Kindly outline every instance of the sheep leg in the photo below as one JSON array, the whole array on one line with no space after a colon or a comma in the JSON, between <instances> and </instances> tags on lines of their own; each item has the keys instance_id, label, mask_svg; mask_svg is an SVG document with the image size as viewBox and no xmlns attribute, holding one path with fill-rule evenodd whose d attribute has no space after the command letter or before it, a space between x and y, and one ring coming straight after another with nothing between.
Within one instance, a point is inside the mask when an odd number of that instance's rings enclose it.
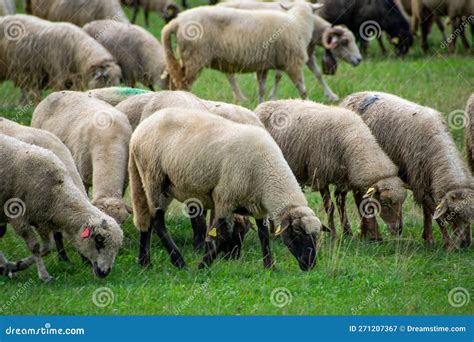
<instances>
[{"instance_id":1,"label":"sheep leg","mask_svg":"<svg viewBox=\"0 0 474 342\"><path fill-rule=\"evenodd\" d=\"M463 28L460 34L461 40L463 45L466 50L469 50L470 48L469 42L468 41L466 37L465 31Z\"/></svg>"},{"instance_id":2,"label":"sheep leg","mask_svg":"<svg viewBox=\"0 0 474 342\"><path fill-rule=\"evenodd\" d=\"M428 36L430 30L431 24L431 20L430 20L427 18L423 19L425 20L420 20L421 27L422 45L422 50L425 52L429 51Z\"/></svg>"},{"instance_id":3,"label":"sheep leg","mask_svg":"<svg viewBox=\"0 0 474 342\"><path fill-rule=\"evenodd\" d=\"M332 101L338 101L339 97L332 91L326 82L323 78L322 74L318 67L315 59L313 54L311 54L306 64L311 71L318 80L321 85L322 85L325 96L331 100Z\"/></svg>"},{"instance_id":4,"label":"sheep leg","mask_svg":"<svg viewBox=\"0 0 474 342\"><path fill-rule=\"evenodd\" d=\"M448 251L452 251L456 249L458 247L457 246L451 237L446 226L447 226L447 222L440 219L438 219L436 220L440 228L440 230L442 234L445 247Z\"/></svg>"},{"instance_id":5,"label":"sheep leg","mask_svg":"<svg viewBox=\"0 0 474 342\"><path fill-rule=\"evenodd\" d=\"M6 224L0 224L0 238L4 236L6 234L6 230L7 226Z\"/></svg>"},{"instance_id":6,"label":"sheep leg","mask_svg":"<svg viewBox=\"0 0 474 342\"><path fill-rule=\"evenodd\" d=\"M66 254L64 246L62 233L58 232L55 232L53 236L54 236L54 239L57 250L58 256L59 261L69 261L67 254Z\"/></svg>"},{"instance_id":7,"label":"sheep leg","mask_svg":"<svg viewBox=\"0 0 474 342\"><path fill-rule=\"evenodd\" d=\"M192 217L191 219L191 223L194 234L193 246L194 250L202 250L205 244L205 238L207 229L206 220L206 215L207 211L205 213L196 217Z\"/></svg>"},{"instance_id":8,"label":"sheep leg","mask_svg":"<svg viewBox=\"0 0 474 342\"><path fill-rule=\"evenodd\" d=\"M434 241L433 237L432 226L432 211L429 207L428 205L424 204L423 205L424 225L423 238L428 245L432 246Z\"/></svg>"},{"instance_id":9,"label":"sheep leg","mask_svg":"<svg viewBox=\"0 0 474 342\"><path fill-rule=\"evenodd\" d=\"M258 229L258 233L261 245L263 257L263 260L264 268L271 268L272 264L272 261L270 245L269 232L268 228L263 219L257 219L256 222Z\"/></svg>"},{"instance_id":10,"label":"sheep leg","mask_svg":"<svg viewBox=\"0 0 474 342\"><path fill-rule=\"evenodd\" d=\"M454 38L452 40L449 44L449 51L450 53L454 53L455 52L457 36L455 33L458 27L458 25L459 21L456 19L451 19L452 33Z\"/></svg>"},{"instance_id":11,"label":"sheep leg","mask_svg":"<svg viewBox=\"0 0 474 342\"><path fill-rule=\"evenodd\" d=\"M36 263L39 278L43 281L48 282L52 281L54 279L49 274L42 258L42 254L49 252L50 247L49 242L45 242L46 244L45 249L42 249L30 226L21 228L20 236L25 240L29 249L33 255L34 262ZM31 258L27 258L22 260L18 266L20 268L21 265L29 265Z\"/></svg>"},{"instance_id":12,"label":"sheep leg","mask_svg":"<svg viewBox=\"0 0 474 342\"><path fill-rule=\"evenodd\" d=\"M277 100L277 93L279 84L282 78L283 72L280 70L275 70L275 76L274 83L273 85L269 96L271 101Z\"/></svg>"},{"instance_id":13,"label":"sheep leg","mask_svg":"<svg viewBox=\"0 0 474 342\"><path fill-rule=\"evenodd\" d=\"M285 71L289 74L288 75L298 90L302 99L306 99L307 97L307 93L306 88L304 83L304 79L302 69L298 67L293 67Z\"/></svg>"},{"instance_id":14,"label":"sheep leg","mask_svg":"<svg viewBox=\"0 0 474 342\"><path fill-rule=\"evenodd\" d=\"M447 38L445 30L445 27L440 17L439 16L435 16L434 21L435 19L436 24L438 27L443 37L443 41L447 41L448 38Z\"/></svg>"},{"instance_id":15,"label":"sheep leg","mask_svg":"<svg viewBox=\"0 0 474 342\"><path fill-rule=\"evenodd\" d=\"M268 70L262 70L264 71L259 71L256 73L258 84L258 99L259 103L265 102L264 101L265 93L265 85L268 73Z\"/></svg>"},{"instance_id":16,"label":"sheep leg","mask_svg":"<svg viewBox=\"0 0 474 342\"><path fill-rule=\"evenodd\" d=\"M343 234L347 236L353 236L351 227L346 210L346 200L347 192L345 191L337 191L336 194L336 201L340 218L342 227L343 227Z\"/></svg>"},{"instance_id":17,"label":"sheep leg","mask_svg":"<svg viewBox=\"0 0 474 342\"><path fill-rule=\"evenodd\" d=\"M331 195L328 187L324 187L324 188L320 190L320 192L323 198L324 206L326 212L328 217L328 223L332 238L336 238L337 235L334 220L334 205L331 199Z\"/></svg>"},{"instance_id":18,"label":"sheep leg","mask_svg":"<svg viewBox=\"0 0 474 342\"><path fill-rule=\"evenodd\" d=\"M148 27L149 27L149 9L146 5L144 8L144 16L145 26Z\"/></svg>"},{"instance_id":19,"label":"sheep leg","mask_svg":"<svg viewBox=\"0 0 474 342\"><path fill-rule=\"evenodd\" d=\"M387 52L383 42L383 40L382 36L379 36L377 39L377 41L379 45L380 49L382 53L382 55L386 55Z\"/></svg>"},{"instance_id":20,"label":"sheep leg","mask_svg":"<svg viewBox=\"0 0 474 342\"><path fill-rule=\"evenodd\" d=\"M167 251L171 259L173 265L178 268L185 268L186 265L182 256L178 248L167 231L165 223L165 212L161 209L157 209L155 214L152 220L152 227L149 227L156 231L159 236L161 241L163 245Z\"/></svg>"},{"instance_id":21,"label":"sheep leg","mask_svg":"<svg viewBox=\"0 0 474 342\"><path fill-rule=\"evenodd\" d=\"M247 98L243 95L239 86L236 79L235 74L226 74L227 78L232 89L233 94L236 101L240 102L244 102L247 101Z\"/></svg>"},{"instance_id":22,"label":"sheep leg","mask_svg":"<svg viewBox=\"0 0 474 342\"><path fill-rule=\"evenodd\" d=\"M151 243L152 228L153 222L153 217L150 221L150 226L148 230L146 232L142 231L140 233L140 238L139 251L138 262L141 266L146 267L151 265L150 247Z\"/></svg>"},{"instance_id":23,"label":"sheep leg","mask_svg":"<svg viewBox=\"0 0 474 342\"><path fill-rule=\"evenodd\" d=\"M139 1L137 0L133 0L132 4L133 10L133 16L131 22L134 24L136 21L138 15L139 9Z\"/></svg>"}]
</instances>

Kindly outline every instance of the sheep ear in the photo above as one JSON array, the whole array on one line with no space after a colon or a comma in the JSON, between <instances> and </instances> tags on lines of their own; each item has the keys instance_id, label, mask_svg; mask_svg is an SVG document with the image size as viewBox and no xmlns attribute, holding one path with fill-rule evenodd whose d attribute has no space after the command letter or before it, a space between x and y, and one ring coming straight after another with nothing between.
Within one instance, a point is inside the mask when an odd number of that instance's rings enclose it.
<instances>
[{"instance_id":1,"label":"sheep ear","mask_svg":"<svg viewBox=\"0 0 474 342\"><path fill-rule=\"evenodd\" d=\"M290 4L280 3L280 7L286 11L290 10L290 9L294 6Z\"/></svg>"},{"instance_id":2,"label":"sheep ear","mask_svg":"<svg viewBox=\"0 0 474 342\"><path fill-rule=\"evenodd\" d=\"M435 219L435 220L439 218L446 213L448 208L447 205L446 200L443 199L439 205L437 206L435 211L433 215L433 219Z\"/></svg>"},{"instance_id":3,"label":"sheep ear","mask_svg":"<svg viewBox=\"0 0 474 342\"><path fill-rule=\"evenodd\" d=\"M311 4L313 11L316 11L322 8L323 6L324 8L324 4L321 4L317 3L315 4Z\"/></svg>"},{"instance_id":4,"label":"sheep ear","mask_svg":"<svg viewBox=\"0 0 474 342\"><path fill-rule=\"evenodd\" d=\"M133 210L130 206L126 205L126 209L129 214L133 214Z\"/></svg>"}]
</instances>

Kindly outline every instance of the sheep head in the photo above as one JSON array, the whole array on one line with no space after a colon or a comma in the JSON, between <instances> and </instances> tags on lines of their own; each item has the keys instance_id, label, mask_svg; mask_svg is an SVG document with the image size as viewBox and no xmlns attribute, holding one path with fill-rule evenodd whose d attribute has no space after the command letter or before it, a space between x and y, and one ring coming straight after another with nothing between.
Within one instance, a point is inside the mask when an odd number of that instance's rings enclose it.
<instances>
[{"instance_id":1,"label":"sheep head","mask_svg":"<svg viewBox=\"0 0 474 342\"><path fill-rule=\"evenodd\" d=\"M219 254L221 251L226 259L239 259L240 257L242 244L245 236L252 226L252 225L248 217L240 215L233 215L233 226L231 230L229 235L225 236L218 236L218 244L217 251ZM215 220L213 227L217 227L217 231L222 232L223 230L218 227L220 223L219 220Z\"/></svg>"},{"instance_id":2,"label":"sheep head","mask_svg":"<svg viewBox=\"0 0 474 342\"><path fill-rule=\"evenodd\" d=\"M392 234L399 235L402 233L403 225L403 220L402 207L407 195L406 186L400 178L396 177L391 177L380 180L369 188L364 196L364 199L373 200L380 211L380 215L389 228Z\"/></svg>"},{"instance_id":3,"label":"sheep head","mask_svg":"<svg viewBox=\"0 0 474 342\"><path fill-rule=\"evenodd\" d=\"M284 243L297 260L302 271L310 271L315 266L317 249L317 238L323 226L319 219L315 215L313 211L309 207L304 206L294 207L281 216L281 225L277 230L275 234L281 236Z\"/></svg>"},{"instance_id":4,"label":"sheep head","mask_svg":"<svg viewBox=\"0 0 474 342\"><path fill-rule=\"evenodd\" d=\"M78 231L72 233L67 231L65 233L67 237L73 244L78 251L92 263L94 273L97 277L104 278L109 274L119 249L123 241L123 233L119 225L111 218L103 214L101 219L96 222L84 224Z\"/></svg>"},{"instance_id":5,"label":"sheep head","mask_svg":"<svg viewBox=\"0 0 474 342\"><path fill-rule=\"evenodd\" d=\"M362 60L362 56L358 47L356 43L355 37L351 31L344 27L340 26L330 27L324 30L322 37L322 43L325 49L329 50L334 54L336 58L341 59L350 64L354 66L359 65Z\"/></svg>"},{"instance_id":6,"label":"sheep head","mask_svg":"<svg viewBox=\"0 0 474 342\"><path fill-rule=\"evenodd\" d=\"M122 224L128 217L132 213L132 209L125 203L122 198L110 197L105 197L93 201L92 204L100 210L113 218L118 224Z\"/></svg>"},{"instance_id":7,"label":"sheep head","mask_svg":"<svg viewBox=\"0 0 474 342\"><path fill-rule=\"evenodd\" d=\"M120 85L120 82L122 78L122 72L120 67L114 62L110 62L104 64L92 67L89 72L88 81L88 85L89 89L101 88Z\"/></svg>"},{"instance_id":8,"label":"sheep head","mask_svg":"<svg viewBox=\"0 0 474 342\"><path fill-rule=\"evenodd\" d=\"M443 225L451 225L455 235L455 243L457 247L470 247L472 239L471 225L474 220L474 189L464 188L448 191L436 208L433 218L438 220Z\"/></svg>"}]
</instances>

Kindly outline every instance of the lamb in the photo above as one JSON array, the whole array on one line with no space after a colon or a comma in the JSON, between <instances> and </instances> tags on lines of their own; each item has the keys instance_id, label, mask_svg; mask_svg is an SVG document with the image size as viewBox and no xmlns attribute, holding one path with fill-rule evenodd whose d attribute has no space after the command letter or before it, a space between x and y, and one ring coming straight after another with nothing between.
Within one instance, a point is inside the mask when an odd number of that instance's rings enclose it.
<instances>
[{"instance_id":1,"label":"lamb","mask_svg":"<svg viewBox=\"0 0 474 342\"><path fill-rule=\"evenodd\" d=\"M3 162L0 171L0 206L6 210L0 211L0 224L10 223L17 234L22 237L33 255L17 262L14 269L8 271L13 273L23 269L35 263L38 270L38 275L40 279L47 282L53 279L49 274L46 268L42 257L50 251L51 245L49 236L51 232L61 231L74 247L92 263L95 275L102 278L109 274L123 239L123 233L117 223L111 218L94 207L83 195L74 183L59 158L51 152L42 148L22 142L14 138L0 134L0 158ZM40 236L44 244L41 246L35 235L35 229Z\"/></svg>"},{"instance_id":2,"label":"lamb","mask_svg":"<svg viewBox=\"0 0 474 342\"><path fill-rule=\"evenodd\" d=\"M61 161L65 167L68 175L72 180L75 185L85 198L88 198L80 176L78 172L71 154L67 147L54 135L46 131L21 125L4 118L0 118L0 134L1 134L13 137L23 142L41 147L54 153ZM68 260L64 247L61 233L55 233L54 236L60 260Z\"/></svg>"},{"instance_id":3,"label":"lamb","mask_svg":"<svg viewBox=\"0 0 474 342\"><path fill-rule=\"evenodd\" d=\"M149 24L149 12L154 11L167 22L171 21L173 19L177 16L180 11L179 7L174 1L170 0L125 0L124 3L128 5L133 7L133 14L132 23L135 23L137 17L141 6L144 11L145 24L148 28Z\"/></svg>"},{"instance_id":4,"label":"lamb","mask_svg":"<svg viewBox=\"0 0 474 342\"><path fill-rule=\"evenodd\" d=\"M0 16L2 16L14 14L16 13L16 5L14 0L0 0Z\"/></svg>"},{"instance_id":5,"label":"lamb","mask_svg":"<svg viewBox=\"0 0 474 342\"><path fill-rule=\"evenodd\" d=\"M397 168L379 146L368 128L357 114L341 108L323 105L309 101L291 100L267 101L256 108L255 112L281 149L289 165L300 184L321 192L332 236L336 236L334 221L334 207L328 185L334 184L336 188L337 205L344 234L353 235L345 208L346 193L352 190L362 217L361 230L362 236L368 236L373 239L382 239L375 220L369 220L379 213L394 234L400 234L403 226L402 213L402 205L406 197L406 191L403 183L397 175Z\"/></svg>"},{"instance_id":6,"label":"lamb","mask_svg":"<svg viewBox=\"0 0 474 342\"><path fill-rule=\"evenodd\" d=\"M302 270L309 271L314 267L316 259L316 240L323 225L308 206L307 201L280 150L271 137L263 128L231 121L198 109L168 108L157 112L142 122L132 135L130 146L129 175L135 225L141 232L140 258L149 258L149 240L152 229L156 229L171 258L173 264L178 267L186 267L183 257L167 232L164 223L164 215L170 202L174 198L182 202L190 198L199 201L205 209L215 209L215 220L207 233L208 251L199 267L209 266L217 255L216 240L218 247L230 239L233 225L232 215L236 212L252 215L256 218L264 256L264 266L269 268L272 264L268 237L268 229L264 223L264 218L271 213L281 225L279 232L285 244L296 258Z\"/></svg>"},{"instance_id":7,"label":"lamb","mask_svg":"<svg viewBox=\"0 0 474 342\"><path fill-rule=\"evenodd\" d=\"M83 181L87 188L93 185L92 203L100 209L112 217L120 224L124 222L131 210L125 203L122 198L125 187L128 156L128 146L132 131L131 127L126 116L112 106L85 93L68 91L63 91L50 94L36 108L33 114L31 126L44 129L56 135L70 150Z\"/></svg>"},{"instance_id":8,"label":"lamb","mask_svg":"<svg viewBox=\"0 0 474 342\"><path fill-rule=\"evenodd\" d=\"M472 172L474 172L474 114L474 92L470 97L467 104L466 111L467 119L465 123L465 129L464 134L466 151L468 163Z\"/></svg>"},{"instance_id":9,"label":"lamb","mask_svg":"<svg viewBox=\"0 0 474 342\"><path fill-rule=\"evenodd\" d=\"M304 82L302 68L308 59L307 48L311 40L313 29L313 11L321 6L317 4L299 3L284 5L291 9L284 13L270 10L252 11L220 7L200 7L185 11L165 26L162 32L162 38L167 66L173 85L176 89L189 90L203 68L208 67L230 74L248 72L256 72L259 83L259 98L262 102L265 89L265 79L269 69L282 70L286 72L297 88L301 97L306 98L307 94ZM181 65L173 54L171 39L175 33L181 61Z\"/></svg>"},{"instance_id":10,"label":"lamb","mask_svg":"<svg viewBox=\"0 0 474 342\"><path fill-rule=\"evenodd\" d=\"M315 60L314 54L316 46L324 47L330 53L354 66L359 65L362 60L361 54L357 46L353 33L344 26L333 26L327 21L318 15L313 15L313 31L311 40L307 48L308 58L307 65L323 87L325 96L332 101L336 101L340 99L330 88L323 78ZM279 2L224 2L217 5L220 6L251 10L261 10L263 9L284 11ZM242 95L233 75L227 75L234 93L235 98L239 101L246 101L245 97ZM278 85L282 77L282 71L276 70L275 81L270 96L272 100L276 99Z\"/></svg>"},{"instance_id":11,"label":"lamb","mask_svg":"<svg viewBox=\"0 0 474 342\"><path fill-rule=\"evenodd\" d=\"M119 22L128 23L129 21L122 8L119 0L77 0L73 1L67 0L25 0L25 10L27 14L31 14L50 21L59 22L69 22L81 27L88 23L96 20L109 19Z\"/></svg>"},{"instance_id":12,"label":"lamb","mask_svg":"<svg viewBox=\"0 0 474 342\"><path fill-rule=\"evenodd\" d=\"M471 225L474 219L474 180L466 164L462 159L440 113L430 108L421 106L390 94L375 92L362 92L349 95L341 105L358 113L370 128L380 145L387 154L398 166L401 179L405 181L413 192L414 200L423 207L424 221L424 231L423 236L427 243L433 244L432 225L432 218L438 221L446 248L450 250L459 247L468 247L471 243ZM448 224L453 227L455 236L453 241L447 229Z\"/></svg>"},{"instance_id":13,"label":"lamb","mask_svg":"<svg viewBox=\"0 0 474 342\"><path fill-rule=\"evenodd\" d=\"M145 94L147 93L152 94L150 91L137 88L121 87L108 87L106 88L101 88L93 89L86 92L90 95L97 98L113 106L116 106L120 103L131 97L138 95Z\"/></svg>"},{"instance_id":14,"label":"lamb","mask_svg":"<svg viewBox=\"0 0 474 342\"><path fill-rule=\"evenodd\" d=\"M0 79L9 79L17 86L22 88L23 102L28 101L39 102L40 96L40 91L49 87L53 90L95 88L110 85L118 85L121 75L121 70L112 56L106 49L83 31L74 25L66 23L52 23L32 16L22 15L11 15L0 18Z\"/></svg>"},{"instance_id":15,"label":"lamb","mask_svg":"<svg viewBox=\"0 0 474 342\"><path fill-rule=\"evenodd\" d=\"M115 58L122 71L123 77L123 81L127 86L134 87L137 83L141 83L152 90L158 87L162 89L167 89L168 85L168 81L166 76L162 76L166 68L166 63L162 46L154 36L140 26L117 22L113 20L100 20L89 23L83 27L85 31L108 50Z\"/></svg>"}]
</instances>

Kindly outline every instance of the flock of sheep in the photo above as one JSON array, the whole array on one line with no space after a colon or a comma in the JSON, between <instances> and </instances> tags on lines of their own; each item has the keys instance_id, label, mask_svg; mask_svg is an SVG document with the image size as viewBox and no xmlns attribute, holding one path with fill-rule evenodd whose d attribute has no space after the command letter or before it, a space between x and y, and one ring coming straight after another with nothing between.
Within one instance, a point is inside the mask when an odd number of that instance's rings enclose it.
<instances>
[{"instance_id":1,"label":"flock of sheep","mask_svg":"<svg viewBox=\"0 0 474 342\"><path fill-rule=\"evenodd\" d=\"M0 273L12 276L36 263L40 280L52 280L42 258L56 245L60 260L68 260L62 238L67 239L92 266L96 276L106 277L123 242L122 224L130 214L140 234L138 264L149 266L151 232L156 231L174 266L182 268L187 265L165 225L165 214L173 198L185 204L194 234L194 248L206 251L199 267L209 267L220 253L227 258L238 258L253 216L261 244L264 267L271 268L270 231L280 238L305 272L315 267L318 241L324 230L336 237L334 194L344 235L353 235L346 209L347 192L352 191L361 216L360 235L379 241L382 237L374 214L379 214L393 236L403 233L403 205L409 189L424 212L424 241L433 244L432 219L438 222L447 250L470 247L474 217L474 94L465 109L471 120L465 131L468 166L456 147L441 113L386 93L363 92L350 95L337 107L308 101L302 71L306 64L322 84L327 97L338 99L323 79L313 55L317 45L326 48L325 68L334 71L335 56L356 66L363 60L356 42L360 38L344 26L334 26L316 13L322 5L303 2L285 3L235 2L186 10L173 19L179 7L169 1L122 1L127 5L146 10L157 9L169 23L162 30L163 47L147 30L129 23L118 0L65 1L27 0L25 8L31 15L8 15L0 17L0 75L22 89L23 102L36 104L30 128L0 117L0 206L0 237L5 234L8 222L25 241L32 255L13 263L0 252ZM260 105L252 110L233 104L200 99L189 91L202 68L212 68L226 73L237 100L244 99L233 74L253 71L257 75ZM324 226L307 203L302 187L321 192L328 221ZM284 71L301 94L302 100L276 100L277 86ZM270 101L264 102L266 76L269 70L277 71ZM127 185L131 191L132 209L122 199ZM43 89L53 89L52 93L40 102ZM179 61L175 54L172 37L176 37ZM133 88L140 83L151 90ZM393 41L398 48L405 43Z\"/></svg>"}]
</instances>

